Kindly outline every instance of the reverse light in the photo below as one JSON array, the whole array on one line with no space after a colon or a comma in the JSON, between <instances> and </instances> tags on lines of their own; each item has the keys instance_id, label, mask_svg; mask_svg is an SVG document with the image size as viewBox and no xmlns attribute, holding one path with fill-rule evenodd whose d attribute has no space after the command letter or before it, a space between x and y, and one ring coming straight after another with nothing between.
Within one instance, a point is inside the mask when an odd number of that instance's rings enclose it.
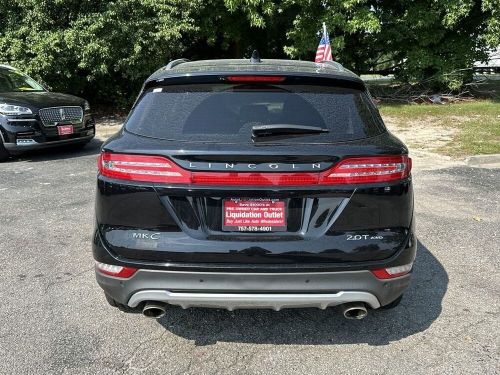
<instances>
[{"instance_id":1,"label":"reverse light","mask_svg":"<svg viewBox=\"0 0 500 375\"><path fill-rule=\"evenodd\" d=\"M407 274L411 271L413 264L414 263L412 263L404 265L386 268L376 269L370 271L379 279L389 279L399 277Z\"/></svg>"},{"instance_id":2,"label":"reverse light","mask_svg":"<svg viewBox=\"0 0 500 375\"><path fill-rule=\"evenodd\" d=\"M126 267L114 265L107 264L99 262L96 262L96 267L97 271L105 275L111 276L119 278L130 278L136 273L138 269L130 267Z\"/></svg>"},{"instance_id":3,"label":"reverse light","mask_svg":"<svg viewBox=\"0 0 500 375\"><path fill-rule=\"evenodd\" d=\"M7 115L21 115L32 114L31 108L10 104L4 103L0 103L0 114Z\"/></svg>"},{"instance_id":4,"label":"reverse light","mask_svg":"<svg viewBox=\"0 0 500 375\"><path fill-rule=\"evenodd\" d=\"M226 77L227 81L231 82L260 83L274 83L283 82L286 78L287 77L281 76L271 76L261 75L263 76L255 75L238 75L236 76L228 76Z\"/></svg>"}]
</instances>

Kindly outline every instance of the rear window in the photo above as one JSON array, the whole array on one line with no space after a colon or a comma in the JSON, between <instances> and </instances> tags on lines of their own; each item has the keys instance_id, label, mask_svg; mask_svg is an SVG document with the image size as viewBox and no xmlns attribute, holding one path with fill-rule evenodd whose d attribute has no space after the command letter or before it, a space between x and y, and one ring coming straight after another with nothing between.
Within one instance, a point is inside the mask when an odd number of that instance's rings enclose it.
<instances>
[{"instance_id":1,"label":"rear window","mask_svg":"<svg viewBox=\"0 0 500 375\"><path fill-rule=\"evenodd\" d=\"M346 141L375 136L384 131L384 126L378 118L366 93L353 89L317 86L204 84L202 85L189 85L167 86L150 90L142 96L132 111L125 125L127 131L144 136L180 141L193 142L241 143L252 142L251 132L254 125L285 124L315 126L329 129L329 133L303 135L280 139L278 143L324 143Z\"/></svg>"}]
</instances>

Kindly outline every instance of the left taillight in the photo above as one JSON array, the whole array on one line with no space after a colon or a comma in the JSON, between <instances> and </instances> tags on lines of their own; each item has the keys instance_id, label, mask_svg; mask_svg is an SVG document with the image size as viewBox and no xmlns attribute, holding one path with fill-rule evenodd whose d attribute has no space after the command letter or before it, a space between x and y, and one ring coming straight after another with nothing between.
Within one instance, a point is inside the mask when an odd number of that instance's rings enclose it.
<instances>
[{"instance_id":1,"label":"left taillight","mask_svg":"<svg viewBox=\"0 0 500 375\"><path fill-rule=\"evenodd\" d=\"M190 173L177 165L166 158L158 156L139 155L127 154L116 154L107 152L103 152L98 159L98 164L99 172L104 176L116 179L147 182L178 183L190 183Z\"/></svg>"},{"instance_id":2,"label":"left taillight","mask_svg":"<svg viewBox=\"0 0 500 375\"><path fill-rule=\"evenodd\" d=\"M107 263L96 262L96 270L100 273L109 276L120 278L124 278L124 279L132 277L138 270L138 269L130 267L126 267L115 265L105 264Z\"/></svg>"}]
</instances>

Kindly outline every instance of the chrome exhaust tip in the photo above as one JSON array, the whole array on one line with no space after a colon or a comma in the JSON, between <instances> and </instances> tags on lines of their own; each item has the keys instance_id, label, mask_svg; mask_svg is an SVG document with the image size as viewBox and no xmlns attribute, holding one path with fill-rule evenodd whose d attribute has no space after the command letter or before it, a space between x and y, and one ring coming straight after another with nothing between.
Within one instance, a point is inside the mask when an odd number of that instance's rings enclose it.
<instances>
[{"instance_id":1,"label":"chrome exhaust tip","mask_svg":"<svg viewBox=\"0 0 500 375\"><path fill-rule=\"evenodd\" d=\"M346 319L352 319L359 320L365 318L368 314L367 308L366 307L364 303L348 303L341 305L342 311L343 314Z\"/></svg>"},{"instance_id":2,"label":"chrome exhaust tip","mask_svg":"<svg viewBox=\"0 0 500 375\"><path fill-rule=\"evenodd\" d=\"M143 315L148 318L155 319L159 319L163 317L166 313L165 305L161 303L153 302L150 302L146 303L142 311Z\"/></svg>"}]
</instances>

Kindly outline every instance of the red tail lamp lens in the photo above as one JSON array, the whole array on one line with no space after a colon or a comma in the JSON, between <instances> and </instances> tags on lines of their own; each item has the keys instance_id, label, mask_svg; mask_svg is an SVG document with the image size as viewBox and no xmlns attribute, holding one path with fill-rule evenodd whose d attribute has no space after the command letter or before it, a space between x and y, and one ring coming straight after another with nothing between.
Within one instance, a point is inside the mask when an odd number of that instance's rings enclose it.
<instances>
[{"instance_id":1,"label":"red tail lamp lens","mask_svg":"<svg viewBox=\"0 0 500 375\"><path fill-rule=\"evenodd\" d=\"M318 180L317 173L256 173L240 172L241 173L196 172L192 173L192 180L193 184L201 185L205 185L258 186L299 186L316 185Z\"/></svg>"},{"instance_id":2,"label":"red tail lamp lens","mask_svg":"<svg viewBox=\"0 0 500 375\"><path fill-rule=\"evenodd\" d=\"M219 185L240 186L306 186L375 183L399 180L407 177L411 169L411 159L407 156L380 156L344 159L328 170L321 172L221 172L191 171L182 168L172 161L164 157L143 155L119 154L103 152L98 160L98 165L101 175L115 179L146 182L153 182L169 184Z\"/></svg>"},{"instance_id":3,"label":"red tail lamp lens","mask_svg":"<svg viewBox=\"0 0 500 375\"><path fill-rule=\"evenodd\" d=\"M411 159L405 155L400 156L380 156L356 158L348 158L341 161L330 170L323 174L320 180L320 184L357 184L366 183L385 182L389 181L400 180L408 176L411 170Z\"/></svg>"},{"instance_id":4,"label":"red tail lamp lens","mask_svg":"<svg viewBox=\"0 0 500 375\"><path fill-rule=\"evenodd\" d=\"M149 182L190 183L190 172L179 167L178 165L163 157L155 156L118 154L103 152L98 160L98 165L100 173L104 176L117 179Z\"/></svg>"}]
</instances>

